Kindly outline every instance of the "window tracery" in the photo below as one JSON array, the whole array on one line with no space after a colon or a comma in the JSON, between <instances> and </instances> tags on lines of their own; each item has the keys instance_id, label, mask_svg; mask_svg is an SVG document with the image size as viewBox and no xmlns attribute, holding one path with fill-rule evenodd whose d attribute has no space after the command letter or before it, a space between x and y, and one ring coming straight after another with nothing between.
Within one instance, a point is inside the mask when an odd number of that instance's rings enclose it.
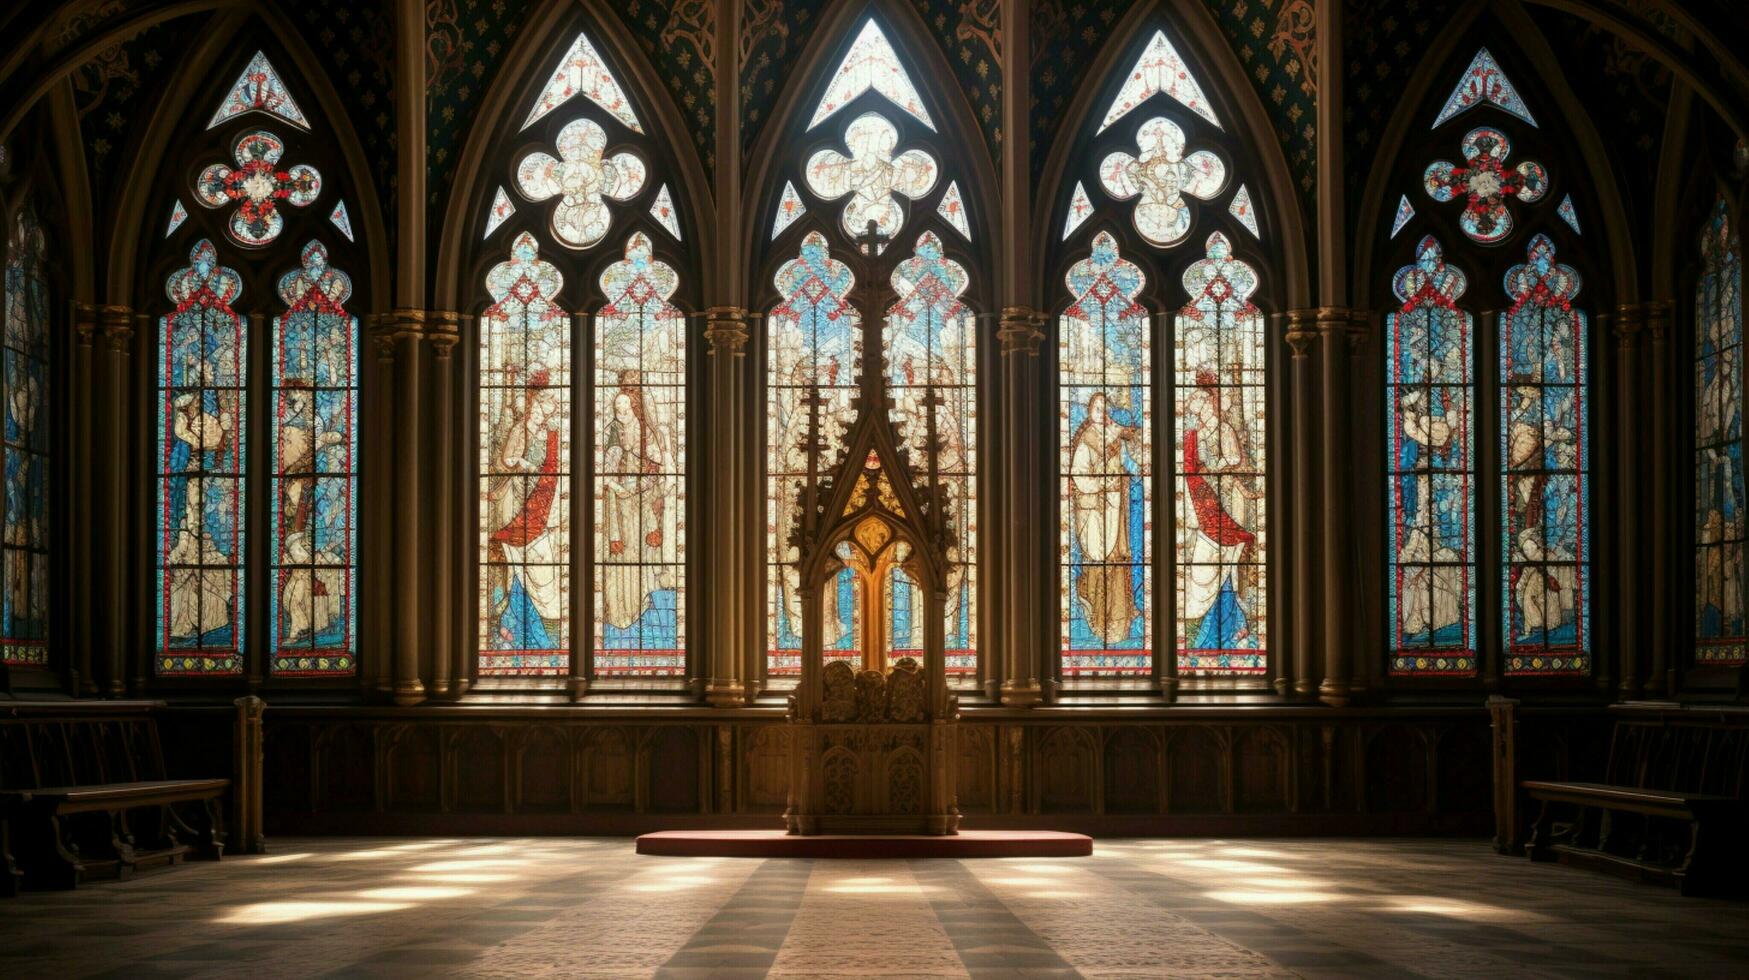
<instances>
[{"instance_id":1,"label":"window tracery","mask_svg":"<svg viewBox=\"0 0 1749 980\"><path fill-rule=\"evenodd\" d=\"M8 666L43 668L49 667L50 619L50 519L49 508L51 455L50 284L47 271L49 240L33 193L25 198L6 220L4 287L4 331L0 341L3 369L4 508L0 512L0 659Z\"/></svg>"},{"instance_id":2,"label":"window tracery","mask_svg":"<svg viewBox=\"0 0 1749 980\"><path fill-rule=\"evenodd\" d=\"M1694 381L1696 502L1695 514L1696 568L1694 623L1696 665L1739 665L1749 658L1749 626L1745 625L1744 566L1745 553L1743 508L1745 501L1741 393L1743 304L1742 295L1742 248L1726 200L1721 194L1709 212L1698 237L1700 268L1694 291L1695 335Z\"/></svg>"}]
</instances>

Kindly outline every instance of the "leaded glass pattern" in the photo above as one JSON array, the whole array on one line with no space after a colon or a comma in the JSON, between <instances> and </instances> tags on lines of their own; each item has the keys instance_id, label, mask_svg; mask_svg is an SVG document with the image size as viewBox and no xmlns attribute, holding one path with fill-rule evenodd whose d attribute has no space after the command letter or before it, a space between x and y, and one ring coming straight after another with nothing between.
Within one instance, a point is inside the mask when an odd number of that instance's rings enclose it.
<instances>
[{"instance_id":1,"label":"leaded glass pattern","mask_svg":"<svg viewBox=\"0 0 1749 980\"><path fill-rule=\"evenodd\" d=\"M239 675L243 670L245 515L247 335L243 318L232 308L243 288L237 272L221 264L213 243L203 238L193 246L188 265L172 273L165 283L171 311L161 319L157 393L158 431L156 461L158 517L155 670L158 675Z\"/></svg>"},{"instance_id":2,"label":"leaded glass pattern","mask_svg":"<svg viewBox=\"0 0 1749 980\"><path fill-rule=\"evenodd\" d=\"M1157 31L1128 75L1101 123L1098 132L1103 132L1113 124L1157 94L1165 94L1218 128L1220 123L1197 80L1163 31Z\"/></svg>"},{"instance_id":3,"label":"leaded glass pattern","mask_svg":"<svg viewBox=\"0 0 1749 980\"><path fill-rule=\"evenodd\" d=\"M879 235L894 236L905 222L906 213L899 197L915 200L928 193L935 185L940 169L934 157L916 147L894 155L899 139L898 131L884 116L870 112L857 117L845 129L844 140L851 153L848 157L831 148L818 151L808 161L805 179L810 190L824 200L834 200L848 196L842 212L842 227L851 238L864 233L871 222Z\"/></svg>"},{"instance_id":4,"label":"leaded glass pattern","mask_svg":"<svg viewBox=\"0 0 1749 980\"><path fill-rule=\"evenodd\" d=\"M205 168L195 183L196 199L206 207L216 209L235 204L227 230L238 244L254 248L271 244L285 226L280 204L303 208L315 203L323 184L317 169L305 164L279 167L286 146L279 136L266 130L253 130L242 133L232 149L236 167L217 162Z\"/></svg>"},{"instance_id":5,"label":"leaded glass pattern","mask_svg":"<svg viewBox=\"0 0 1749 980\"><path fill-rule=\"evenodd\" d=\"M1537 124L1528 107L1489 51L1485 47L1480 49L1447 99L1433 123L1435 129L1450 119L1479 105L1491 104L1520 119L1533 127Z\"/></svg>"},{"instance_id":6,"label":"leaded glass pattern","mask_svg":"<svg viewBox=\"0 0 1749 980\"><path fill-rule=\"evenodd\" d=\"M944 610L945 666L949 673L971 674L977 670L976 556L977 552L976 345L974 313L961 299L971 280L963 266L945 256L940 238L926 231L917 240L913 255L896 266L891 281L899 299L888 311L882 340L893 407L889 415L898 426L920 473L926 473L928 420L925 399L931 388L941 402L935 409L934 425L942 447L934 459L956 541L947 554L948 575ZM923 595L902 571L896 568L889 583L893 655L922 657L924 648Z\"/></svg>"},{"instance_id":7,"label":"leaded glass pattern","mask_svg":"<svg viewBox=\"0 0 1749 980\"><path fill-rule=\"evenodd\" d=\"M49 628L49 523L50 417L49 413L50 289L47 273L47 236L33 201L27 197L9 221L4 286L4 334L0 348L4 361L4 465L5 501L0 539L0 661L13 666L48 667Z\"/></svg>"},{"instance_id":8,"label":"leaded glass pattern","mask_svg":"<svg viewBox=\"0 0 1749 980\"><path fill-rule=\"evenodd\" d=\"M1256 269L1234 257L1225 234L1210 234L1203 259L1191 264L1181 280L1189 301L1179 312L1174 324L1175 483L1175 561L1178 670L1181 676L1258 674L1268 669L1266 332L1264 314L1249 300L1259 284Z\"/></svg>"},{"instance_id":9,"label":"leaded glass pattern","mask_svg":"<svg viewBox=\"0 0 1749 980\"><path fill-rule=\"evenodd\" d=\"M582 95L611 115L633 133L642 133L641 126L623 90L586 35L579 34L538 95L523 126L524 130L578 95Z\"/></svg>"},{"instance_id":10,"label":"leaded glass pattern","mask_svg":"<svg viewBox=\"0 0 1749 980\"><path fill-rule=\"evenodd\" d=\"M568 673L571 623L570 521L571 320L556 302L564 280L556 267L540 258L537 239L526 231L513 240L508 259L490 269L485 281L493 302L480 316L479 419L480 470L479 675L562 675Z\"/></svg>"},{"instance_id":11,"label":"leaded glass pattern","mask_svg":"<svg viewBox=\"0 0 1749 980\"><path fill-rule=\"evenodd\" d=\"M310 128L308 121L280 77L263 52L257 51L231 88L209 122L207 129L213 129L234 118L249 112L263 112L305 130Z\"/></svg>"},{"instance_id":12,"label":"leaded glass pattern","mask_svg":"<svg viewBox=\"0 0 1749 980\"><path fill-rule=\"evenodd\" d=\"M1511 141L1503 131L1490 127L1477 127L1462 138L1459 146L1466 162L1461 165L1443 160L1432 162L1424 172L1424 188L1431 199L1438 202L1463 201L1458 221L1465 235L1480 244L1492 244L1506 239L1513 227L1513 218L1505 199L1510 197L1527 204L1541 199L1548 189L1548 174L1539 163L1529 160L1522 161L1509 169L1506 163L1512 152Z\"/></svg>"},{"instance_id":13,"label":"leaded glass pattern","mask_svg":"<svg viewBox=\"0 0 1749 980\"><path fill-rule=\"evenodd\" d=\"M538 203L558 196L550 221L550 230L558 242L576 248L590 247L606 236L613 218L604 198L622 202L634 196L643 188L647 174L645 163L635 154L623 151L607 156L607 132L591 119L579 118L565 125L556 136L557 159L543 151L532 152L520 162L517 172L518 189L527 200Z\"/></svg>"},{"instance_id":14,"label":"leaded glass pattern","mask_svg":"<svg viewBox=\"0 0 1749 980\"><path fill-rule=\"evenodd\" d=\"M1528 242L1525 263L1511 267L1503 283L1512 304L1500 319L1500 456L1502 464L1502 606L1506 672L1513 674L1584 674L1590 669L1590 544L1588 424L1588 321L1585 313L1573 304L1583 283L1575 269L1557 261L1553 241L1538 233Z\"/></svg>"},{"instance_id":15,"label":"leaded glass pattern","mask_svg":"<svg viewBox=\"0 0 1749 980\"><path fill-rule=\"evenodd\" d=\"M1117 201L1137 200L1133 212L1135 227L1149 243L1168 247L1189 233L1191 218L1186 195L1204 200L1214 199L1226 186L1227 167L1213 151L1198 150L1186 155L1186 135L1177 124L1161 116L1146 120L1137 132L1138 155L1122 151L1110 153L1099 166L1100 181L1107 194Z\"/></svg>"},{"instance_id":16,"label":"leaded glass pattern","mask_svg":"<svg viewBox=\"0 0 1749 980\"><path fill-rule=\"evenodd\" d=\"M1749 652L1749 626L1745 622L1743 564L1745 559L1743 444L1741 391L1742 327L1742 252L1738 233L1731 226L1727 202L1721 196L1707 218L1699 240L1701 267L1695 290L1695 568L1695 661L1703 665L1743 665Z\"/></svg>"},{"instance_id":17,"label":"leaded glass pattern","mask_svg":"<svg viewBox=\"0 0 1749 980\"><path fill-rule=\"evenodd\" d=\"M269 422L275 459L270 485L273 558L270 567L271 671L280 676L326 676L352 673L356 668L358 440L355 425L358 390L358 321L343 307L353 290L349 276L329 265L326 248L313 240L302 249L300 267L282 276L277 291L286 312L275 318L271 361L274 413Z\"/></svg>"},{"instance_id":18,"label":"leaded glass pattern","mask_svg":"<svg viewBox=\"0 0 1749 980\"><path fill-rule=\"evenodd\" d=\"M801 593L795 565L800 552L789 542L799 510L797 491L808 473L809 455L804 445L809 429L810 393L817 390L824 403L819 407L822 461L836 459L855 413L851 403L858 386L857 369L861 348L861 317L846 299L855 280L847 265L832 258L826 236L812 231L802 238L797 256L780 267L774 279L780 301L768 315L766 515L768 673L775 676L799 674L802 639ZM847 568L838 576L835 585L821 590L825 658L860 662L855 574Z\"/></svg>"},{"instance_id":19,"label":"leaded glass pattern","mask_svg":"<svg viewBox=\"0 0 1749 980\"><path fill-rule=\"evenodd\" d=\"M869 19L863 26L831 80L808 126L810 131L866 91L873 90L931 130L935 128L916 88L887 38L874 21Z\"/></svg>"},{"instance_id":20,"label":"leaded glass pattern","mask_svg":"<svg viewBox=\"0 0 1749 980\"><path fill-rule=\"evenodd\" d=\"M1061 494L1060 559L1061 615L1065 625L1060 666L1065 677L1147 675L1152 669L1152 495L1150 485L1152 429L1151 316L1138 300L1146 280L1140 267L1120 256L1116 238L1102 231L1093 238L1089 255L1072 266L1065 278L1072 301L1059 318L1059 415Z\"/></svg>"},{"instance_id":21,"label":"leaded glass pattern","mask_svg":"<svg viewBox=\"0 0 1749 980\"><path fill-rule=\"evenodd\" d=\"M605 303L594 317L594 458L592 495L594 516L594 673L598 676L679 676L684 674L686 637L686 343L684 314L670 301L680 282L676 270L652 256L651 240L639 231L627 238L623 260L608 266L598 281Z\"/></svg>"},{"instance_id":22,"label":"leaded glass pattern","mask_svg":"<svg viewBox=\"0 0 1749 980\"><path fill-rule=\"evenodd\" d=\"M1474 421L1472 409L1473 317L1457 305L1468 285L1464 273L1446 263L1440 243L1430 235L1417 244L1416 261L1395 273L1392 290L1401 305L1386 316L1385 329L1389 469L1386 492L1391 515L1387 596L1391 671L1406 674L1474 674L1477 663L1475 627L1475 500Z\"/></svg>"}]
</instances>

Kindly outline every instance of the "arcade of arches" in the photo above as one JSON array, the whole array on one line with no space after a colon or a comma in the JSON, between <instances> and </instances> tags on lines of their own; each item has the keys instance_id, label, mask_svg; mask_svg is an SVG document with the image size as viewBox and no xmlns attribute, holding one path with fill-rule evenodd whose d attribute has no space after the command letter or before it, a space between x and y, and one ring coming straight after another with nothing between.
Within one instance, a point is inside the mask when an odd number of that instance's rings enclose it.
<instances>
[{"instance_id":1,"label":"arcade of arches","mask_svg":"<svg viewBox=\"0 0 1749 980\"><path fill-rule=\"evenodd\" d=\"M492 861L570 861L659 892L723 892L649 932L662 951L606 971L866 972L880 956L829 966L775 939L747 964L697 951L756 881L790 904L783 928L825 943L835 895L901 894L944 952L900 972L1411 970L1439 955L1441 922L1502 918L1601 888L1651 935L1681 934L1697 901L1588 876L1615 869L1696 895L1749 891L1749 573L1744 519L1742 226L1749 197L1749 19L1713 0L743 0L62 0L0 11L0 254L5 270L0 360L0 894L90 882L223 851L224 861L150 879L214 923L374 914L409 931L446 896L511 880ZM1093 834L1112 861L1067 863L1088 902L1151 902L1182 934L1105 961L1051 917L1046 866L1029 892L975 862L640 864L617 834L787 828L790 832L1058 830ZM1361 892L1396 931L1371 948L1268 944L1208 909L1269 907L1314 863L1301 930L1362 935ZM418 883L357 900L268 901L278 853L319 866L374 857ZM1740 942L1617 950L1629 968L1749 959ZM126 962L49 944L29 971L94 971ZM90 924L102 915L23 897L19 922ZM518 884L581 916L564 875ZM383 960L523 973L533 960ZM954 902L986 907L1007 932L980 940ZM1381 883L1419 863L1446 869L1445 884ZM456 854L447 885L404 863ZM1174 857L1238 884L1171 878ZM1542 963L1529 945L1477 971ZM1155 840L1314 836L1320 843ZM446 835L352 847L356 835Z\"/></svg>"}]
</instances>

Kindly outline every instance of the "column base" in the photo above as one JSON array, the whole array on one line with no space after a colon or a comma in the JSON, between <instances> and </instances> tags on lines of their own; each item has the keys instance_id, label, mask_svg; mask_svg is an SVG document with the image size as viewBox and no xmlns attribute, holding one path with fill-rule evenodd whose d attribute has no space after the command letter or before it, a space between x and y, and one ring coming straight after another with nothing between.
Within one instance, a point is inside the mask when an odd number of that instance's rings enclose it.
<instances>
[{"instance_id":1,"label":"column base","mask_svg":"<svg viewBox=\"0 0 1749 980\"><path fill-rule=\"evenodd\" d=\"M1293 683L1293 695L1302 700L1310 701L1315 699L1319 692L1318 685L1310 679L1300 678Z\"/></svg>"},{"instance_id":2,"label":"column base","mask_svg":"<svg viewBox=\"0 0 1749 980\"><path fill-rule=\"evenodd\" d=\"M1319 700L1332 707L1346 707L1350 701L1350 686L1345 682L1326 679L1319 685L1318 694Z\"/></svg>"},{"instance_id":3,"label":"column base","mask_svg":"<svg viewBox=\"0 0 1749 980\"><path fill-rule=\"evenodd\" d=\"M705 688L705 698L713 707L724 708L744 707L748 701L748 690L741 682L733 680L711 680Z\"/></svg>"},{"instance_id":4,"label":"column base","mask_svg":"<svg viewBox=\"0 0 1749 980\"><path fill-rule=\"evenodd\" d=\"M1005 707L1032 707L1044 702L1044 692L1037 679L1029 679L1025 681L1005 681L1000 687L1000 701Z\"/></svg>"},{"instance_id":5,"label":"column base","mask_svg":"<svg viewBox=\"0 0 1749 980\"><path fill-rule=\"evenodd\" d=\"M1164 699L1168 702L1175 702L1179 687L1179 679L1175 677L1163 677L1158 679L1158 687Z\"/></svg>"},{"instance_id":6,"label":"column base","mask_svg":"<svg viewBox=\"0 0 1749 980\"><path fill-rule=\"evenodd\" d=\"M396 704L402 706L410 706L419 704L426 700L426 693L423 683L417 680L397 682L394 689L393 699Z\"/></svg>"},{"instance_id":7,"label":"column base","mask_svg":"<svg viewBox=\"0 0 1749 980\"><path fill-rule=\"evenodd\" d=\"M574 702L581 700L587 692L589 683L588 679L583 677L570 677L567 681L567 691L569 699Z\"/></svg>"}]
</instances>

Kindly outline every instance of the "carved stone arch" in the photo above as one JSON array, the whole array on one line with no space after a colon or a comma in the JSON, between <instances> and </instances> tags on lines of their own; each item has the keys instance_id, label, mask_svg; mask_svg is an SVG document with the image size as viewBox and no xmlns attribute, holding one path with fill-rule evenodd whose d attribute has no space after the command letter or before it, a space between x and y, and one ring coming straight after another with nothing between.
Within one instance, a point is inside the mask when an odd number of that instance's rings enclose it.
<instances>
[{"instance_id":1,"label":"carved stone arch","mask_svg":"<svg viewBox=\"0 0 1749 980\"><path fill-rule=\"evenodd\" d=\"M1221 111L1222 129L1248 150L1249 159L1231 162L1255 164L1230 180L1247 184L1264 217L1262 243L1247 234L1227 235L1239 256L1270 271L1266 281L1274 312L1311 305L1311 288L1306 217L1274 125L1236 55L1209 11L1195 0L1143 0L1134 5L1111 32L1062 114L1067 123L1059 127L1033 195L1042 205L1034 210L1034 280L1046 291L1036 299L1053 312L1060 304L1058 267L1067 267L1061 242L1063 210L1071 184L1070 171L1088 138L1086 120L1098 115L1100 102L1157 24L1171 26L1169 36L1206 86L1205 92ZM1209 229L1199 223L1185 242L1206 238ZM1167 306L1177 308L1180 297L1165 292Z\"/></svg>"},{"instance_id":2,"label":"carved stone arch","mask_svg":"<svg viewBox=\"0 0 1749 980\"><path fill-rule=\"evenodd\" d=\"M65 284L68 296L78 302L95 303L98 250L95 243L95 208L83 143L78 137L78 114L69 82L62 82L45 99L53 137L51 155L55 161L56 189L60 213L66 219L59 225L65 244L69 275Z\"/></svg>"},{"instance_id":3,"label":"carved stone arch","mask_svg":"<svg viewBox=\"0 0 1749 980\"><path fill-rule=\"evenodd\" d=\"M651 236L660 253L693 257L714 222L711 185L684 119L644 53L619 20L575 0L544 0L530 16L475 112L476 119L459 154L438 240L432 289L434 309L465 309L479 292L477 270L487 256L504 252L501 232L484 242L481 234L496 182L490 168L505 148L527 142L519 136L528 104L547 79L555 59L561 57L580 31L586 34L615 70L615 76L633 99L649 145L666 149L674 166L669 187L680 207L683 243L675 243L663 233ZM712 263L687 260L676 264L701 298L718 294ZM604 242L623 241L628 227L617 224ZM611 246L597 245L596 251L613 251Z\"/></svg>"},{"instance_id":4,"label":"carved stone arch","mask_svg":"<svg viewBox=\"0 0 1749 980\"><path fill-rule=\"evenodd\" d=\"M382 203L378 198L368 158L337 89L305 39L276 7L258 5L242 10L224 10L211 20L167 86L142 136L113 213L105 292L111 301L148 309L160 293L142 278L146 268L141 256L157 254L160 241L153 233L162 218L153 203L164 189L165 159L175 135L192 118L211 111L199 98L207 90L230 84L251 53L237 48L238 38L251 30L256 16L272 47L282 51L290 62L276 65L292 86L314 96L316 111L308 113L323 129L310 135L330 139L345 168L346 186L358 250L366 257L363 266L347 269L367 300L353 311L362 320L365 312L383 312L390 307L390 256ZM272 290L268 283L250 283L254 294ZM337 232L328 239L343 241Z\"/></svg>"},{"instance_id":5,"label":"carved stone arch","mask_svg":"<svg viewBox=\"0 0 1749 980\"><path fill-rule=\"evenodd\" d=\"M747 294L759 309L769 308L772 295L771 276L794 249L775 248L770 234L773 209L784 185L777 176L786 143L794 139L861 23L871 15L886 29L901 59L909 61L913 80L931 112L942 145L953 148L955 158L943 161L944 179L957 181L970 206L973 241L969 247L957 234L941 236L945 252L972 272L971 291L978 294L967 302L974 310L989 312L995 310L994 287L998 235L1015 231L1001 228L1002 205L996 169L971 106L957 84L930 86L928 80L954 78L952 69L914 6L899 0L850 0L828 6L791 70L747 158L742 204L744 254L754 258L745 266L753 278ZM912 242L901 236L892 247L908 249ZM905 236L915 234L914 220L906 220ZM781 241L792 245L788 234Z\"/></svg>"}]
</instances>

